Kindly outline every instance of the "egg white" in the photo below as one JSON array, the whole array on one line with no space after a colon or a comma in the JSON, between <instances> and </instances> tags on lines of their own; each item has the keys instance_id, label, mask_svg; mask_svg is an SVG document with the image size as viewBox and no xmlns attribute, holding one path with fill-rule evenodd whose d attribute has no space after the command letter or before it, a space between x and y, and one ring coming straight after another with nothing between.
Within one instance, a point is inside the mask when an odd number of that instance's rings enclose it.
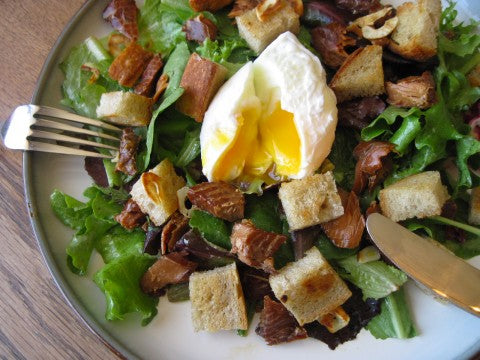
<instances>
[{"instance_id":1,"label":"egg white","mask_svg":"<svg viewBox=\"0 0 480 360\"><path fill-rule=\"evenodd\" d=\"M241 162L229 169L228 175L221 179L215 179L214 174L215 167L225 152L234 144L239 127L238 118L247 108L258 116L271 112L272 107L279 102L282 109L293 114L295 126L300 140L300 166L296 172L287 176L292 179L299 179L311 174L318 168L328 155L334 140L337 117L336 99L334 93L326 84L326 74L318 58L302 45L294 34L286 32L269 45L255 61L246 64L220 88L206 112L202 126L200 137L203 172L210 181L232 181L242 174L243 166Z\"/></svg>"}]
</instances>

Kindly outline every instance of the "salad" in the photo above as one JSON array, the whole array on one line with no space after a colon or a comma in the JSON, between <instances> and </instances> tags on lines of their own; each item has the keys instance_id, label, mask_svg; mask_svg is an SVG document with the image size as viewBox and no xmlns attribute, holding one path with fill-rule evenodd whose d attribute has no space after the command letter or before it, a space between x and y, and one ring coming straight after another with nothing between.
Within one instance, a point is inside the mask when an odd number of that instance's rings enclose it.
<instances>
[{"instance_id":1,"label":"salad","mask_svg":"<svg viewBox=\"0 0 480 360\"><path fill-rule=\"evenodd\" d=\"M93 252L98 252L105 263L93 279L107 299L106 319L122 321L127 313L138 312L145 327L156 315L160 295L172 302L191 300L194 330L235 330L241 337L254 330L270 345L312 337L324 342L332 349L354 338L365 327L375 338L410 338L418 335L402 289L408 277L387 261L372 244L365 230L365 217L379 211L413 231L435 239L464 260L480 254L480 229L476 227L474 200L479 185L480 43L476 22L457 24L454 2L441 10L437 1L425 1L393 8L372 0L301 1L237 0L147 0L139 10L133 0L112 0L102 15L114 28L107 38L89 37L70 52L61 65L64 76L62 104L80 114L113 122L123 127L118 154L113 160L85 158L85 168L94 183L84 191L85 203L56 189L51 195L51 207L60 220L76 232L66 250L69 269L80 276L85 276ZM403 182L422 178L426 185L420 190L434 197L433 211L388 195ZM402 32L410 10L424 23L419 31L426 38L414 45ZM420 189L405 189L401 198L413 199ZM261 313L258 324L251 323L255 312Z\"/></svg>"}]
</instances>

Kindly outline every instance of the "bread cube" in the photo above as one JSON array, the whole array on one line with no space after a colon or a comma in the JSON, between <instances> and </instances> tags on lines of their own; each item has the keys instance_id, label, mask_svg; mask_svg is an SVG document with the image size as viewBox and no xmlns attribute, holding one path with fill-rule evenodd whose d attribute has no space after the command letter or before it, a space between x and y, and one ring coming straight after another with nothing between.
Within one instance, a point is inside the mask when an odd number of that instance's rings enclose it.
<instances>
[{"instance_id":1,"label":"bread cube","mask_svg":"<svg viewBox=\"0 0 480 360\"><path fill-rule=\"evenodd\" d=\"M105 119L113 123L126 126L147 126L150 122L152 110L152 101L148 97L129 92L117 91L115 92L103 93L96 111L98 118Z\"/></svg>"},{"instance_id":2,"label":"bread cube","mask_svg":"<svg viewBox=\"0 0 480 360\"><path fill-rule=\"evenodd\" d=\"M363 48L358 49L348 56L334 76L330 84L330 86L334 91L339 103L358 97L363 97L379 95L385 92L384 81L384 75L382 61L382 56L383 50L381 46L377 45L370 45Z\"/></svg>"},{"instance_id":3,"label":"bread cube","mask_svg":"<svg viewBox=\"0 0 480 360\"><path fill-rule=\"evenodd\" d=\"M405 58L420 61L425 61L437 54L437 39L441 10L441 4L440 0L420 0L418 4L407 2L397 8L398 25L391 35L391 40L389 44L389 49Z\"/></svg>"},{"instance_id":4,"label":"bread cube","mask_svg":"<svg viewBox=\"0 0 480 360\"><path fill-rule=\"evenodd\" d=\"M316 247L313 247L306 252L304 258L288 264L277 272L279 273L270 276L269 281L271 287L275 295L292 314L301 325L322 319L326 315L333 312L351 296L351 292L344 282L325 259Z\"/></svg>"},{"instance_id":5,"label":"bread cube","mask_svg":"<svg viewBox=\"0 0 480 360\"><path fill-rule=\"evenodd\" d=\"M476 225L480 225L480 187L476 187L471 190L470 201L469 215L468 222L471 224Z\"/></svg>"},{"instance_id":6,"label":"bread cube","mask_svg":"<svg viewBox=\"0 0 480 360\"><path fill-rule=\"evenodd\" d=\"M282 33L289 31L295 34L298 34L300 30L299 16L291 6L285 6L273 14L264 22L260 21L257 16L256 9L253 9L248 11L242 15L235 18L236 20L240 36L245 39L249 46L258 54L261 52Z\"/></svg>"},{"instance_id":7,"label":"bread cube","mask_svg":"<svg viewBox=\"0 0 480 360\"><path fill-rule=\"evenodd\" d=\"M295 180L282 184L279 190L279 196L291 231L308 227L332 220L341 216L344 212L340 197L337 190L332 172L328 172L324 174L316 174L299 180Z\"/></svg>"},{"instance_id":8,"label":"bread cube","mask_svg":"<svg viewBox=\"0 0 480 360\"><path fill-rule=\"evenodd\" d=\"M193 118L198 122L202 122L205 113L214 96L227 77L227 69L223 66L209 60L201 58L198 54L193 53L190 57L182 77L180 85L185 91L176 104L177 109L181 112Z\"/></svg>"},{"instance_id":9,"label":"bread cube","mask_svg":"<svg viewBox=\"0 0 480 360\"><path fill-rule=\"evenodd\" d=\"M139 179L133 186L130 194L132 198L138 205L143 213L148 214L152 222L157 226L161 226L178 208L177 191L185 185L185 180L176 174L172 163L166 158L154 168L148 172L144 172Z\"/></svg>"},{"instance_id":10,"label":"bread cube","mask_svg":"<svg viewBox=\"0 0 480 360\"><path fill-rule=\"evenodd\" d=\"M392 220L396 222L416 217L423 218L436 215L440 215L444 204L449 197L447 189L441 182L439 171L428 171L407 177L381 190L379 194L380 206L383 214Z\"/></svg>"},{"instance_id":11,"label":"bread cube","mask_svg":"<svg viewBox=\"0 0 480 360\"><path fill-rule=\"evenodd\" d=\"M192 320L195 331L204 331L215 332L221 330L247 329L248 323L244 297L235 261L234 263L208 271L193 273L190 277L189 286L192 314Z\"/></svg>"}]
</instances>

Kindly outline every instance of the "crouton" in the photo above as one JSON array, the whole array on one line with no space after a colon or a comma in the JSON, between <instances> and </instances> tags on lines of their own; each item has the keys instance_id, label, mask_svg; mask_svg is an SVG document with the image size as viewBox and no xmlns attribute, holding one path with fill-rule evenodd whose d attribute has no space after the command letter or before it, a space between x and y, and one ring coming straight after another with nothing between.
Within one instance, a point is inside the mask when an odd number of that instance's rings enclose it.
<instances>
[{"instance_id":1,"label":"crouton","mask_svg":"<svg viewBox=\"0 0 480 360\"><path fill-rule=\"evenodd\" d=\"M105 119L113 123L126 126L146 126L150 123L152 108L152 103L150 99L144 96L129 92L116 91L116 92L103 93L100 100L100 103L96 109L97 117Z\"/></svg>"},{"instance_id":2,"label":"crouton","mask_svg":"<svg viewBox=\"0 0 480 360\"><path fill-rule=\"evenodd\" d=\"M132 42L116 57L110 66L108 71L109 75L112 79L117 80L120 85L128 87L133 87L143 73L154 54L151 52L146 50L141 46L134 42Z\"/></svg>"},{"instance_id":3,"label":"crouton","mask_svg":"<svg viewBox=\"0 0 480 360\"><path fill-rule=\"evenodd\" d=\"M405 3L397 8L398 25L392 33L389 45L390 50L405 58L420 61L425 61L437 54L437 37L441 12L441 5L440 0L420 0L418 4L414 4L410 2Z\"/></svg>"},{"instance_id":4,"label":"crouton","mask_svg":"<svg viewBox=\"0 0 480 360\"><path fill-rule=\"evenodd\" d=\"M325 315L335 311L341 305L351 296L351 292L347 286L322 255L316 247L313 247L307 251L302 259L288 264L284 267L276 274L270 276L269 281L271 287L275 295L282 303L294 316L300 325L322 319Z\"/></svg>"},{"instance_id":5,"label":"crouton","mask_svg":"<svg viewBox=\"0 0 480 360\"><path fill-rule=\"evenodd\" d=\"M209 11L214 12L232 3L234 1L232 0L189 0L190 7L195 11L198 12L205 11Z\"/></svg>"},{"instance_id":6,"label":"crouton","mask_svg":"<svg viewBox=\"0 0 480 360\"><path fill-rule=\"evenodd\" d=\"M345 101L358 97L363 97L379 95L385 92L384 83L384 75L382 63L382 54L383 50L381 46L377 45L371 45L364 48L360 48L350 54L336 73L331 81L330 86L334 91L339 103Z\"/></svg>"},{"instance_id":7,"label":"crouton","mask_svg":"<svg viewBox=\"0 0 480 360\"><path fill-rule=\"evenodd\" d=\"M345 311L341 305L338 308L331 312L323 316L319 321L322 325L326 327L330 333L334 333L340 330L348 325L350 320L349 315Z\"/></svg>"},{"instance_id":8,"label":"crouton","mask_svg":"<svg viewBox=\"0 0 480 360\"><path fill-rule=\"evenodd\" d=\"M144 172L138 181L134 184L130 193L133 199L138 205L143 213L148 214L152 222L157 226L161 226L178 208L177 191L185 185L184 179L176 174L172 164L168 159L165 159L154 168L148 172Z\"/></svg>"},{"instance_id":9,"label":"crouton","mask_svg":"<svg viewBox=\"0 0 480 360\"><path fill-rule=\"evenodd\" d=\"M295 34L299 33L300 27L299 16L291 6L284 6L284 7L271 16L263 22L258 19L256 9L253 9L248 11L242 15L235 18L237 23L240 36L245 39L249 46L258 54L262 52L266 47L282 33L289 31Z\"/></svg>"},{"instance_id":10,"label":"crouton","mask_svg":"<svg viewBox=\"0 0 480 360\"><path fill-rule=\"evenodd\" d=\"M441 214L443 206L449 195L446 187L442 185L439 171L428 171L418 174L409 176L381 190L379 196L381 209L383 214L396 222L416 217L422 218Z\"/></svg>"},{"instance_id":11,"label":"crouton","mask_svg":"<svg viewBox=\"0 0 480 360\"><path fill-rule=\"evenodd\" d=\"M198 122L202 122L205 113L213 97L225 80L227 73L227 69L221 65L206 59L201 58L197 53L192 53L182 77L180 85L185 91L181 98L177 101L176 106L179 111L193 118Z\"/></svg>"},{"instance_id":12,"label":"crouton","mask_svg":"<svg viewBox=\"0 0 480 360\"><path fill-rule=\"evenodd\" d=\"M221 330L247 329L248 323L244 296L235 262L226 266L203 272L195 272L190 277L189 288L191 303L193 327L195 331L206 331L213 332Z\"/></svg>"},{"instance_id":13,"label":"crouton","mask_svg":"<svg viewBox=\"0 0 480 360\"><path fill-rule=\"evenodd\" d=\"M291 231L308 227L329 221L343 215L344 211L335 183L332 172L328 172L324 174L317 174L282 184L279 190L279 196Z\"/></svg>"},{"instance_id":14,"label":"crouton","mask_svg":"<svg viewBox=\"0 0 480 360\"><path fill-rule=\"evenodd\" d=\"M471 224L476 225L480 225L480 187L476 187L471 190L470 201L469 215L468 222Z\"/></svg>"}]
</instances>

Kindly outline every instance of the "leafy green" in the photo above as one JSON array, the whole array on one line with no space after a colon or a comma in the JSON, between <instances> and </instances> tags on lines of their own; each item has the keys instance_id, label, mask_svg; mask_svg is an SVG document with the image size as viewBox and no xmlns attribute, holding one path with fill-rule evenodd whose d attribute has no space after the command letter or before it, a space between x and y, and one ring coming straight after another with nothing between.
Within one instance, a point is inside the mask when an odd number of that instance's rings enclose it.
<instances>
[{"instance_id":1,"label":"leafy green","mask_svg":"<svg viewBox=\"0 0 480 360\"><path fill-rule=\"evenodd\" d=\"M199 137L200 133L200 128L198 127L191 131L186 132L183 145L175 159L174 164L178 167L185 167L200 155L200 141Z\"/></svg>"},{"instance_id":2,"label":"leafy green","mask_svg":"<svg viewBox=\"0 0 480 360\"><path fill-rule=\"evenodd\" d=\"M62 86L63 95L62 104L71 108L77 113L92 118L96 118L96 109L100 101L101 95L106 92L121 90L122 88L119 84L108 76L108 69L113 59L97 39L90 37L85 40L82 44L72 49L68 56L59 65L65 76ZM90 71L81 69L85 65L100 70L100 77L93 83L88 82L92 75Z\"/></svg>"},{"instance_id":3,"label":"leafy green","mask_svg":"<svg viewBox=\"0 0 480 360\"><path fill-rule=\"evenodd\" d=\"M130 255L140 255L143 253L143 249L145 238L145 232L139 229L136 229L132 231L128 231L119 225L118 225L113 228L96 242L95 247L102 257L105 263L109 263L119 258Z\"/></svg>"},{"instance_id":4,"label":"leafy green","mask_svg":"<svg viewBox=\"0 0 480 360\"><path fill-rule=\"evenodd\" d=\"M170 302L178 302L185 301L189 300L189 284L187 283L181 283L179 284L174 284L168 285L166 292L167 297Z\"/></svg>"},{"instance_id":5,"label":"leafy green","mask_svg":"<svg viewBox=\"0 0 480 360\"><path fill-rule=\"evenodd\" d=\"M347 190L351 190L353 186L355 171L356 161L352 155L354 149L357 144L355 140L355 134L353 130L341 127L337 127L335 135L335 139L328 159L333 163L334 167L333 172L336 182L343 188Z\"/></svg>"},{"instance_id":6,"label":"leafy green","mask_svg":"<svg viewBox=\"0 0 480 360\"><path fill-rule=\"evenodd\" d=\"M279 210L279 200L277 194L270 191L260 196L252 194L246 196L245 217L246 218L251 220L255 226L262 230L285 235L287 236L287 241L283 243L274 255L275 268L279 269L284 266L289 262L294 261L294 256L292 244L289 232L288 231L288 224Z\"/></svg>"},{"instance_id":7,"label":"leafy green","mask_svg":"<svg viewBox=\"0 0 480 360\"><path fill-rule=\"evenodd\" d=\"M157 307L158 299L148 296L141 291L139 284L141 278L148 268L152 265L156 258L146 254L134 254L119 257L108 263L99 271L95 274L94 281L104 293L106 297L107 310L105 315L108 320L123 320L125 314L133 312L139 312L142 316L142 325L147 325L157 313Z\"/></svg>"},{"instance_id":8,"label":"leafy green","mask_svg":"<svg viewBox=\"0 0 480 360\"><path fill-rule=\"evenodd\" d=\"M88 205L84 203L79 201L72 197L63 193L60 191L55 189L50 197L51 206L56 216L67 226L75 230L80 230L84 225L86 219L92 212Z\"/></svg>"},{"instance_id":9,"label":"leafy green","mask_svg":"<svg viewBox=\"0 0 480 360\"><path fill-rule=\"evenodd\" d=\"M334 245L327 236L323 234L319 236L319 237L315 243L315 245L326 259L330 261L331 260L338 260L347 258L355 254L358 250L358 248L352 249L348 249L340 248Z\"/></svg>"},{"instance_id":10,"label":"leafy green","mask_svg":"<svg viewBox=\"0 0 480 360\"><path fill-rule=\"evenodd\" d=\"M381 307L381 313L371 320L366 327L376 339L381 339L394 338L405 339L417 336L416 330L413 324L405 298L403 288L387 296L383 301Z\"/></svg>"},{"instance_id":11,"label":"leafy green","mask_svg":"<svg viewBox=\"0 0 480 360\"><path fill-rule=\"evenodd\" d=\"M184 90L180 87L180 81L189 58L190 54L186 43L180 43L175 49L170 56L164 68L163 73L168 75L169 79L169 84L161 100L158 108L153 112L151 121L148 127L147 133L146 144L147 149L143 159L143 165L140 171L144 171L148 166L150 162L152 153L155 145L154 140L156 137L156 125L157 119L161 113L174 103L183 93Z\"/></svg>"},{"instance_id":12,"label":"leafy green","mask_svg":"<svg viewBox=\"0 0 480 360\"><path fill-rule=\"evenodd\" d=\"M176 46L182 43L186 43L186 39L185 34L182 30L182 26L184 21L193 15L193 12L189 6L187 0L146 0L140 11L138 19L139 34L140 34L138 41L141 45L161 54L166 58L174 50Z\"/></svg>"},{"instance_id":13,"label":"leafy green","mask_svg":"<svg viewBox=\"0 0 480 360\"><path fill-rule=\"evenodd\" d=\"M362 264L357 261L356 256L352 256L344 259L337 260L337 264L343 269L339 273L342 277L351 282L362 290L364 298L382 298L399 289L399 287L407 281L407 276L401 271L393 267L386 264L382 261L374 261Z\"/></svg>"},{"instance_id":14,"label":"leafy green","mask_svg":"<svg viewBox=\"0 0 480 360\"><path fill-rule=\"evenodd\" d=\"M191 216L189 224L192 228L197 229L204 238L208 241L216 245L229 250L231 249L230 232L226 222L206 212L199 210L194 210L191 212Z\"/></svg>"},{"instance_id":15,"label":"leafy green","mask_svg":"<svg viewBox=\"0 0 480 360\"><path fill-rule=\"evenodd\" d=\"M197 47L196 52L201 56L224 66L228 71L227 77L231 77L236 72L248 61L252 58L255 54L248 46L242 38L238 37L238 38L223 40L215 40L213 41L207 38L201 46Z\"/></svg>"}]
</instances>

